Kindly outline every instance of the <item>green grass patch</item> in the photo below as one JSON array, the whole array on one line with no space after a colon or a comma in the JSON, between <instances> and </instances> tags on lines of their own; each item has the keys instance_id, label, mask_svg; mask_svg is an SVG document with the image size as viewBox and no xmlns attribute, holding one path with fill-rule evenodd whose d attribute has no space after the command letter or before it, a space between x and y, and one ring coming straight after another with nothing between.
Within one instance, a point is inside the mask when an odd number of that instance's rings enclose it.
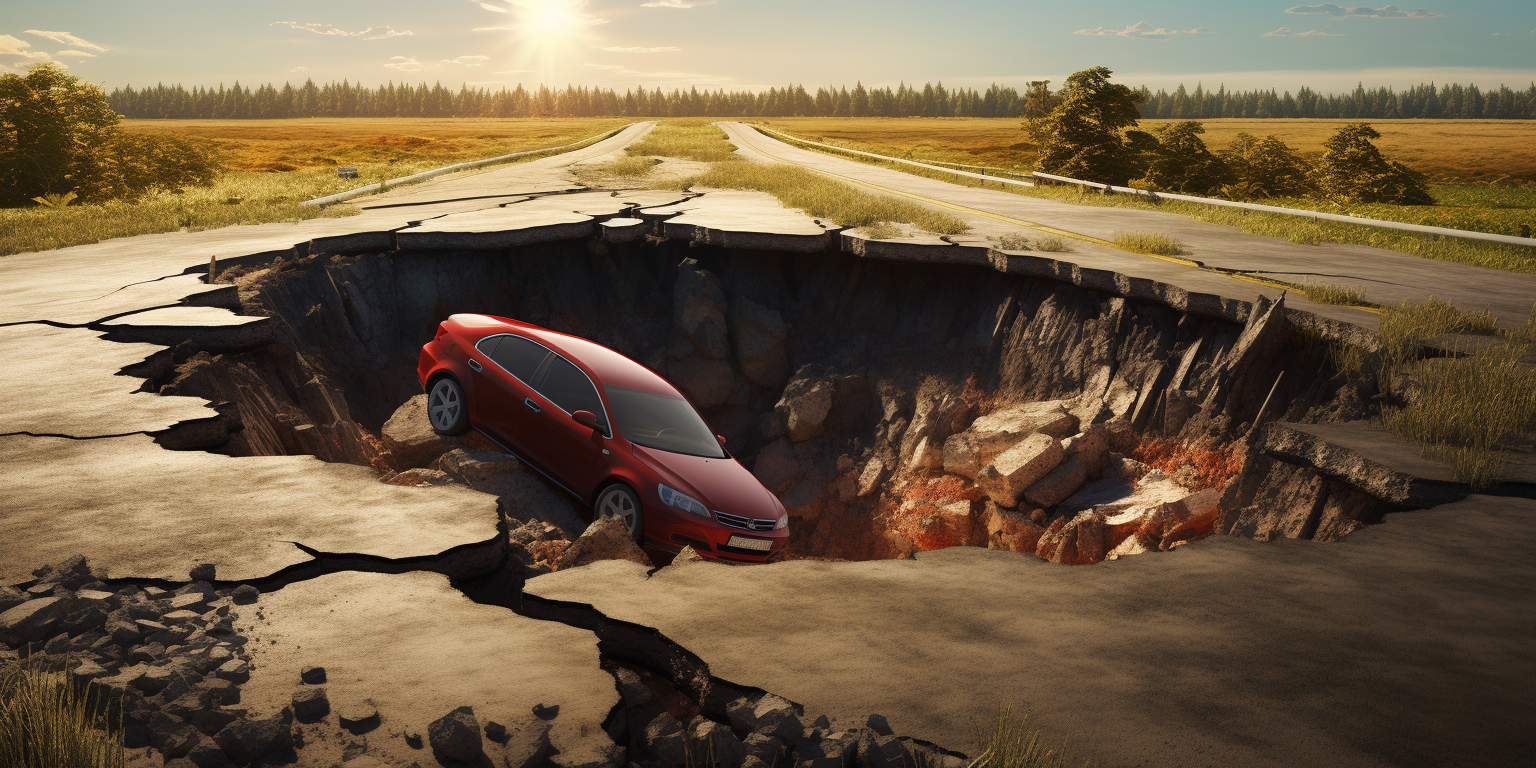
<instances>
[{"instance_id":1,"label":"green grass patch","mask_svg":"<svg viewBox=\"0 0 1536 768\"><path fill-rule=\"evenodd\" d=\"M1526 327L1498 332L1491 314L1465 311L1433 298L1425 303L1399 305L1384 312L1379 332L1384 390L1394 391L1403 404L1383 407L1380 421L1391 433L1420 444L1422 456L1448 462L1456 479L1480 491L1501 481L1504 464L1502 447L1510 436L1536 431L1536 370L1519 362L1536 340L1536 306ZM1484 335L1493 337L1460 356L1419 360L1422 341L1450 334Z\"/></svg>"},{"instance_id":2,"label":"green grass patch","mask_svg":"<svg viewBox=\"0 0 1536 768\"><path fill-rule=\"evenodd\" d=\"M1315 283L1308 282L1299 286L1306 299L1315 303L1348 306L1375 306L1366 297L1364 291L1339 285Z\"/></svg>"},{"instance_id":3,"label":"green grass patch","mask_svg":"<svg viewBox=\"0 0 1536 768\"><path fill-rule=\"evenodd\" d=\"M1138 232L1116 232L1113 238L1115 246L1124 250L1153 255L1170 256L1182 255L1187 253L1184 249L1182 242L1170 236L1158 233Z\"/></svg>"},{"instance_id":4,"label":"green grass patch","mask_svg":"<svg viewBox=\"0 0 1536 768\"><path fill-rule=\"evenodd\" d=\"M106 709L101 688L93 684L83 691L71 683L63 674L48 671L24 663L0 668L0 765L17 768L120 768L126 763L122 728L109 729L107 719L100 713Z\"/></svg>"}]
</instances>

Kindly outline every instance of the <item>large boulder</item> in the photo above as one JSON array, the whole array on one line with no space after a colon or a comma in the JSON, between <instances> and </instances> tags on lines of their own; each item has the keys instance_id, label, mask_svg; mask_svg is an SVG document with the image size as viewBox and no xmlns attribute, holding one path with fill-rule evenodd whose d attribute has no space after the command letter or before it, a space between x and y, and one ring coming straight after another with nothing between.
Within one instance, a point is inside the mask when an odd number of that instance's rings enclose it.
<instances>
[{"instance_id":1,"label":"large boulder","mask_svg":"<svg viewBox=\"0 0 1536 768\"><path fill-rule=\"evenodd\" d=\"M216 743L237 765L245 765L271 754L292 749L294 744L291 725L281 716L262 719L239 719L222 728L214 737Z\"/></svg>"},{"instance_id":2,"label":"large boulder","mask_svg":"<svg viewBox=\"0 0 1536 768\"><path fill-rule=\"evenodd\" d=\"M483 743L479 724L471 707L465 706L456 709L429 724L428 729L428 741L434 755L440 759L468 762L477 758L483 753Z\"/></svg>"},{"instance_id":3,"label":"large boulder","mask_svg":"<svg viewBox=\"0 0 1536 768\"><path fill-rule=\"evenodd\" d=\"M821 435L824 429L824 423L831 409L834 387L829 381L801 376L791 381L786 387L775 409L782 417L787 436L794 442L801 442Z\"/></svg>"},{"instance_id":4,"label":"large boulder","mask_svg":"<svg viewBox=\"0 0 1536 768\"><path fill-rule=\"evenodd\" d=\"M723 362L731 358L726 317L727 301L717 277L711 272L698 268L696 263L689 260L680 265L674 289L674 323L679 331L704 358Z\"/></svg>"},{"instance_id":5,"label":"large boulder","mask_svg":"<svg viewBox=\"0 0 1536 768\"><path fill-rule=\"evenodd\" d=\"M1101 474L1109 447L1109 431L1103 424L1094 424L1087 427L1081 432L1063 440L1063 448L1069 459L1078 459L1083 463L1090 479L1097 479Z\"/></svg>"},{"instance_id":6,"label":"large boulder","mask_svg":"<svg viewBox=\"0 0 1536 768\"><path fill-rule=\"evenodd\" d=\"M413 397L400 406L385 424L381 432L382 442L393 458L392 464L399 468L428 467L439 457L460 445L457 439L441 436L433 430L428 414L428 394L421 394Z\"/></svg>"},{"instance_id":7,"label":"large boulder","mask_svg":"<svg viewBox=\"0 0 1536 768\"><path fill-rule=\"evenodd\" d=\"M943 465L946 472L977 479L981 471L993 458L1017 444L1031 434L1041 433L1060 438L1076 432L1077 419L1065 410L1060 400L1016 405L979 417L965 430L949 437L943 444Z\"/></svg>"},{"instance_id":8,"label":"large boulder","mask_svg":"<svg viewBox=\"0 0 1536 768\"><path fill-rule=\"evenodd\" d=\"M770 389L776 389L784 384L791 374L788 354L784 347L787 328L779 312L762 306L745 298L737 298L730 307L729 318L730 331L735 344L737 361L744 376L755 384Z\"/></svg>"},{"instance_id":9,"label":"large boulder","mask_svg":"<svg viewBox=\"0 0 1536 768\"><path fill-rule=\"evenodd\" d=\"M1096 511L1087 511L1079 514L1070 521L1065 518L1057 518L1041 537L1036 550L1037 555L1051 562L1063 564L1087 564L1101 562L1107 555L1107 534L1104 514Z\"/></svg>"},{"instance_id":10,"label":"large boulder","mask_svg":"<svg viewBox=\"0 0 1536 768\"><path fill-rule=\"evenodd\" d=\"M1030 435L1012 447L998 455L977 474L978 487L992 500L1005 507L1014 507L1025 490L1058 466L1064 458L1064 453L1057 439L1047 434L1037 433Z\"/></svg>"},{"instance_id":11,"label":"large boulder","mask_svg":"<svg viewBox=\"0 0 1536 768\"><path fill-rule=\"evenodd\" d=\"M1088 476L1088 471L1084 462L1077 458L1069 458L1025 490L1024 497L1029 503L1039 507L1053 507L1068 498L1084 485Z\"/></svg>"},{"instance_id":12,"label":"large boulder","mask_svg":"<svg viewBox=\"0 0 1536 768\"><path fill-rule=\"evenodd\" d=\"M633 561L649 567L654 567L650 559L639 547L621 519L614 517L602 517L592 523L562 554L558 562L558 569L574 568L602 560L620 559Z\"/></svg>"},{"instance_id":13,"label":"large boulder","mask_svg":"<svg viewBox=\"0 0 1536 768\"><path fill-rule=\"evenodd\" d=\"M26 601L0 614L0 641L13 647L26 643L42 641L52 636L53 631L74 607L72 600L60 597L44 597Z\"/></svg>"},{"instance_id":14,"label":"large boulder","mask_svg":"<svg viewBox=\"0 0 1536 768\"><path fill-rule=\"evenodd\" d=\"M1030 515L1021 512L1000 507L994 502L988 502L982 514L981 522L985 532L985 544L988 548L1018 552L1035 552L1040 538L1045 532L1044 528L1032 521Z\"/></svg>"},{"instance_id":15,"label":"large boulder","mask_svg":"<svg viewBox=\"0 0 1536 768\"><path fill-rule=\"evenodd\" d=\"M699 407L708 408L724 404L731 394L736 382L734 368L723 359L715 359L699 354L690 354L667 365L668 378L675 385Z\"/></svg>"},{"instance_id":16,"label":"large boulder","mask_svg":"<svg viewBox=\"0 0 1536 768\"><path fill-rule=\"evenodd\" d=\"M919 387L915 399L913 416L901 435L898 461L908 469L939 468L943 463L943 447L948 437L965 428L973 411L973 406L941 380L927 379ZM885 422L893 422L892 402L887 402Z\"/></svg>"},{"instance_id":17,"label":"large boulder","mask_svg":"<svg viewBox=\"0 0 1536 768\"><path fill-rule=\"evenodd\" d=\"M768 489L777 493L788 489L790 485L805 473L795 449L787 439L781 437L765 446L759 453L753 464L753 474Z\"/></svg>"}]
</instances>

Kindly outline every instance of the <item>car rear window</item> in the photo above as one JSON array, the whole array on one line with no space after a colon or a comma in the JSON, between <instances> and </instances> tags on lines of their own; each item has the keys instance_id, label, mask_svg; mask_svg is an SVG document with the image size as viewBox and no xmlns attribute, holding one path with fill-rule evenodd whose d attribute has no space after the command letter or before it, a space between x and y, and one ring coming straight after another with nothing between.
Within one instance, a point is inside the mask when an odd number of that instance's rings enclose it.
<instances>
[{"instance_id":1,"label":"car rear window","mask_svg":"<svg viewBox=\"0 0 1536 768\"><path fill-rule=\"evenodd\" d=\"M596 416L600 430L610 435L605 411L596 389L587 376L571 362L560 356L554 356L537 391L567 413L583 410L591 412Z\"/></svg>"},{"instance_id":2,"label":"car rear window","mask_svg":"<svg viewBox=\"0 0 1536 768\"><path fill-rule=\"evenodd\" d=\"M608 384L605 388L620 433L630 442L643 446L670 452L714 458L725 458L724 451L705 422L686 400Z\"/></svg>"},{"instance_id":3,"label":"car rear window","mask_svg":"<svg viewBox=\"0 0 1536 768\"><path fill-rule=\"evenodd\" d=\"M540 365L551 352L547 348L519 336L507 335L499 337L500 341L487 355L501 367L525 383L531 383Z\"/></svg>"}]
</instances>

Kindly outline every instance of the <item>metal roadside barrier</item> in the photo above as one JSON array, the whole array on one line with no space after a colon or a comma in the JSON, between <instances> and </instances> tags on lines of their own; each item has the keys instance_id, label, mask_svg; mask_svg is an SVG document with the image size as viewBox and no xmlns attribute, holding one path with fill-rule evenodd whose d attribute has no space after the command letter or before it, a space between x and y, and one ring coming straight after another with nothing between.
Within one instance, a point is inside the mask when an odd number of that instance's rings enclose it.
<instances>
[{"instance_id":1,"label":"metal roadside barrier","mask_svg":"<svg viewBox=\"0 0 1536 768\"><path fill-rule=\"evenodd\" d=\"M387 189L421 182L443 174L472 169L532 155L569 151L610 138L634 125L630 124L606 133L569 144L556 147L524 151L486 159L465 162L429 170L396 179L392 179L330 195L300 202L299 207L323 207Z\"/></svg>"},{"instance_id":2,"label":"metal roadside barrier","mask_svg":"<svg viewBox=\"0 0 1536 768\"><path fill-rule=\"evenodd\" d=\"M1039 172L1034 172L1033 177L1053 182L1077 185L1116 194L1127 194L1145 197L1154 201L1165 199L1280 214L1427 234L1531 247L1536 247L1536 238L1503 235L1374 219L1265 205L1170 193L1155 192L1076 179Z\"/></svg>"},{"instance_id":3,"label":"metal roadside barrier","mask_svg":"<svg viewBox=\"0 0 1536 768\"><path fill-rule=\"evenodd\" d=\"M974 173L895 157L881 155L798 138L762 126L747 124L752 128L772 137L793 142L828 148L832 150L893 162L989 181L1026 187L1035 187L1032 182Z\"/></svg>"}]
</instances>

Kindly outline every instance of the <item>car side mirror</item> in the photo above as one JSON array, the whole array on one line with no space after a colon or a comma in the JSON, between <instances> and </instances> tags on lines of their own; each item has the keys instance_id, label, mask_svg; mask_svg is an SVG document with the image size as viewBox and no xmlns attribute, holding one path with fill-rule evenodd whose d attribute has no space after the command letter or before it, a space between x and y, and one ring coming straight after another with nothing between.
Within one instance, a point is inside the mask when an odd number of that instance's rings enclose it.
<instances>
[{"instance_id":1,"label":"car side mirror","mask_svg":"<svg viewBox=\"0 0 1536 768\"><path fill-rule=\"evenodd\" d=\"M573 420L589 429L598 430L598 423L595 414L589 411L583 410L577 410L572 415Z\"/></svg>"},{"instance_id":2,"label":"car side mirror","mask_svg":"<svg viewBox=\"0 0 1536 768\"><path fill-rule=\"evenodd\" d=\"M716 435L717 440L722 448L725 448L726 444L726 439L723 435Z\"/></svg>"}]
</instances>

